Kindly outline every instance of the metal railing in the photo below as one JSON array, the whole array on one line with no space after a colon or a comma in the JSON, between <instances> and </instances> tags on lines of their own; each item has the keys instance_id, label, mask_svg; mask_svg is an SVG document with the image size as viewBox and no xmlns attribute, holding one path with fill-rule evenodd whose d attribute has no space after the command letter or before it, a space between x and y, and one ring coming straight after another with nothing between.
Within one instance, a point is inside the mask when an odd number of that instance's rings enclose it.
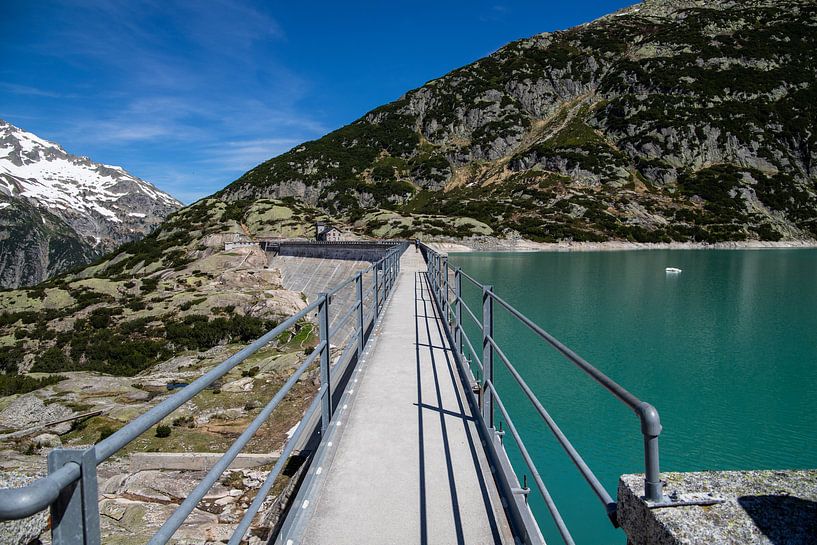
<instances>
[{"instance_id":1,"label":"metal railing","mask_svg":"<svg viewBox=\"0 0 817 545\"><path fill-rule=\"evenodd\" d=\"M87 449L55 449L48 455L48 475L25 487L0 490L0 521L25 518L50 507L52 544L57 545L100 545L100 529L97 487L97 466L205 389L261 348L316 312L320 341L304 361L184 500L149 541L150 545L166 544L184 521L311 365L319 358L320 370L320 387L293 434L230 538L229 545L236 545L241 542L278 476L297 445L314 433L324 435L331 421L337 400L332 396L339 380L349 371L349 362L358 361L400 269L400 257L408 244L401 243L390 247L382 259L325 293L321 293L316 300L202 376L104 439ZM349 310L330 327L329 316L333 298L342 290L353 286L355 295ZM331 362L333 342L351 317L355 318L354 328L338 346L339 356ZM305 425L320 410L320 430ZM371 274L371 285L364 286L365 274Z\"/></svg>"},{"instance_id":2,"label":"metal railing","mask_svg":"<svg viewBox=\"0 0 817 545\"><path fill-rule=\"evenodd\" d=\"M428 267L428 279L435 302L444 318L443 322L452 340L457 358L477 387L480 416L489 433L499 436L499 448L504 451L501 439L505 432L494 427L495 411L498 410L520 453L564 542L570 545L574 542L526 446L504 404L494 382L496 357L501 362L604 506L613 525L617 527L616 504L595 475L559 427L497 342L494 333L494 308L498 305L519 323L527 328L635 412L640 421L644 444L645 476L645 496L648 501L658 503L665 502L660 479L658 439L662 429L657 410L651 405L639 399L571 350L496 294L491 285L484 285L458 268L450 268L447 257L424 245L420 245ZM463 300L463 279L482 292L482 307L481 318ZM481 346L474 347L463 327L463 318L473 321L481 338ZM517 502L518 495L527 496L529 488L517 486L509 489ZM471 359L481 372L481 381L476 380L470 367L463 362ZM505 476L505 482L519 483L515 474ZM509 464L499 464L501 471L513 471ZM489 445L496 445L496 441L489 441ZM468 349L469 359L463 349Z\"/></svg>"}]
</instances>

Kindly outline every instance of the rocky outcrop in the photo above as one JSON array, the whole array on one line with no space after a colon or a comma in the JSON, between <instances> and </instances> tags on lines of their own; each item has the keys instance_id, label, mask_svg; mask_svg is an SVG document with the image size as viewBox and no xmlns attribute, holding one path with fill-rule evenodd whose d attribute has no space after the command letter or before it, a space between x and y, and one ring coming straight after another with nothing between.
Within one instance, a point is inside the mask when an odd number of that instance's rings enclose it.
<instances>
[{"instance_id":1,"label":"rocky outcrop","mask_svg":"<svg viewBox=\"0 0 817 545\"><path fill-rule=\"evenodd\" d=\"M61 219L45 210L40 209L21 199L5 199L0 195L0 287L5 288L32 285L40 282L60 272L86 264L100 254Z\"/></svg>"},{"instance_id":2,"label":"rocky outcrop","mask_svg":"<svg viewBox=\"0 0 817 545\"><path fill-rule=\"evenodd\" d=\"M0 414L0 428L7 429L23 429L35 427L54 421L63 419L72 416L75 412L57 403L44 404L44 401L34 395L24 395L11 402ZM64 433L72 427L70 423L55 425L56 433Z\"/></svg>"}]
</instances>

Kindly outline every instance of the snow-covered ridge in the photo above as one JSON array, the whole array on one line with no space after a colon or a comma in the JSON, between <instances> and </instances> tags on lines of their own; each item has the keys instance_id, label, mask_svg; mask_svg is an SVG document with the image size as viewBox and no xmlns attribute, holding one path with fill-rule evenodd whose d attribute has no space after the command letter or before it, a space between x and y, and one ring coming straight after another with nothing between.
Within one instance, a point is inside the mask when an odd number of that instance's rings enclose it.
<instances>
[{"instance_id":1,"label":"snow-covered ridge","mask_svg":"<svg viewBox=\"0 0 817 545\"><path fill-rule=\"evenodd\" d=\"M86 158L73 156L58 145L40 138L0 120L0 191L9 195L25 197L47 207L77 211L94 211L114 221L121 221L130 211L116 206L116 202L131 191L140 191L149 198L173 207L182 206L177 200L146 182L129 174L120 167L95 163Z\"/></svg>"},{"instance_id":2,"label":"snow-covered ridge","mask_svg":"<svg viewBox=\"0 0 817 545\"><path fill-rule=\"evenodd\" d=\"M116 244L150 230L167 215L182 206L180 202L151 184L128 173L122 167L96 163L85 157L79 157L66 152L61 146L0 120L0 193L13 197L22 198L61 217L79 232L96 240L103 239Z\"/></svg>"}]
</instances>

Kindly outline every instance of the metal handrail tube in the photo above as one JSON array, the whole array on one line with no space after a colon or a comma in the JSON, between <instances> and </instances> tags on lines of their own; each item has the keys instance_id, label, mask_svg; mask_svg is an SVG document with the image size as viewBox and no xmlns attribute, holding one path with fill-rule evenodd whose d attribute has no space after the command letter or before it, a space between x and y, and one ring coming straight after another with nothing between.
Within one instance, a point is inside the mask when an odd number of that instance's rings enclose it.
<instances>
[{"instance_id":1,"label":"metal handrail tube","mask_svg":"<svg viewBox=\"0 0 817 545\"><path fill-rule=\"evenodd\" d=\"M498 393L491 382L487 380L486 385L491 391L496 405L503 417L504 421L512 435L526 464L528 467L551 515L564 541L568 545L576 545L561 515L531 457L508 413L504 406Z\"/></svg>"},{"instance_id":2,"label":"metal handrail tube","mask_svg":"<svg viewBox=\"0 0 817 545\"><path fill-rule=\"evenodd\" d=\"M224 454L213 466L195 488L185 499L150 540L148 545L162 545L167 543L204 496L264 423L306 370L323 350L329 350L325 342L318 345L291 376L250 424L241 434Z\"/></svg>"},{"instance_id":3,"label":"metal handrail tube","mask_svg":"<svg viewBox=\"0 0 817 545\"><path fill-rule=\"evenodd\" d=\"M530 401L544 420L562 447L571 459L582 475L608 510L608 514L615 507L615 503L592 471L561 430L547 411L538 400L533 392L492 337L488 336L487 339Z\"/></svg>"},{"instance_id":4,"label":"metal handrail tube","mask_svg":"<svg viewBox=\"0 0 817 545\"><path fill-rule=\"evenodd\" d=\"M357 329L356 327L350 331L347 331L345 335L341 337L333 339L332 345L336 348L340 348L345 349L349 341L350 336L357 333ZM336 329L330 329L330 337L337 337L340 328Z\"/></svg>"},{"instance_id":5,"label":"metal handrail tube","mask_svg":"<svg viewBox=\"0 0 817 545\"><path fill-rule=\"evenodd\" d=\"M354 276L342 282L325 293L330 297L333 296L343 289L347 287L354 281L355 277Z\"/></svg>"},{"instance_id":6,"label":"metal handrail tube","mask_svg":"<svg viewBox=\"0 0 817 545\"><path fill-rule=\"evenodd\" d=\"M249 528L254 517L260 509L286 462L298 443L307 426L305 425L319 407L321 398L326 389L326 385L322 385L301 420L293 435L288 440L278 460L257 492L253 501L246 511L230 539L227 545L238 545Z\"/></svg>"},{"instance_id":7,"label":"metal handrail tube","mask_svg":"<svg viewBox=\"0 0 817 545\"><path fill-rule=\"evenodd\" d=\"M374 268L379 265L386 262L386 261L400 250L400 242L392 248L379 260L363 270L363 274L370 272ZM327 292L327 295L332 296L356 280L354 275L339 284Z\"/></svg>"},{"instance_id":8,"label":"metal handrail tube","mask_svg":"<svg viewBox=\"0 0 817 545\"><path fill-rule=\"evenodd\" d=\"M462 303L462 306L478 327L481 331L482 327L482 320L476 317L476 316L464 300L461 297L457 300Z\"/></svg>"},{"instance_id":9,"label":"metal handrail tube","mask_svg":"<svg viewBox=\"0 0 817 545\"><path fill-rule=\"evenodd\" d=\"M463 334L461 337L467 345L470 351L472 356L477 363L480 370L484 368L481 360L478 356L475 350L473 345L467 335Z\"/></svg>"},{"instance_id":10,"label":"metal handrail tube","mask_svg":"<svg viewBox=\"0 0 817 545\"><path fill-rule=\"evenodd\" d=\"M658 440L662 427L657 409L649 403L642 401L581 357L529 319L496 294L490 293L491 297L535 333L542 338L594 380L631 408L639 418L644 442L645 468L645 496L651 501L659 501L663 499L662 485L660 478Z\"/></svg>"},{"instance_id":11,"label":"metal handrail tube","mask_svg":"<svg viewBox=\"0 0 817 545\"><path fill-rule=\"evenodd\" d=\"M474 278L465 272L461 270L461 275L466 279L470 281L470 282L481 290L484 286L484 285Z\"/></svg>"},{"instance_id":12,"label":"metal handrail tube","mask_svg":"<svg viewBox=\"0 0 817 545\"><path fill-rule=\"evenodd\" d=\"M335 320L330 329L330 336L334 336L353 315L357 309L360 303L356 301L351 307L342 317Z\"/></svg>"},{"instance_id":13,"label":"metal handrail tube","mask_svg":"<svg viewBox=\"0 0 817 545\"><path fill-rule=\"evenodd\" d=\"M298 320L309 314L317 308L322 300L319 298L243 349L232 356L167 399L141 415L119 430L95 445L95 455L98 464L105 460L173 411L193 397L273 339L296 324Z\"/></svg>"},{"instance_id":14,"label":"metal handrail tube","mask_svg":"<svg viewBox=\"0 0 817 545\"><path fill-rule=\"evenodd\" d=\"M378 315L378 306L382 306L390 292L400 268L399 257L407 246L406 241L394 243L385 256L361 272L336 286L327 294L321 294L316 300L185 387L130 422L86 451L90 458L89 464L97 466L241 363L248 357L316 310L327 307L331 296L371 271L375 280L374 293L366 299L372 301L373 313L363 326L367 329ZM150 543L162 543L167 541L218 477L225 470L291 389L293 385L319 356L328 356L330 330L324 316L322 331L327 335L305 360L229 449L153 538ZM56 502L63 491L72 484L85 479L84 471L78 462L71 460L54 469L49 475L24 487L12 489L0 489L0 520L21 519L39 512ZM358 343L351 343L348 336L344 341L344 353L337 359L336 366L345 365L344 360L361 347ZM323 383L307 414L310 419L316 407L326 402L323 394L329 391L329 384ZM285 458L289 456L296 440L291 440L274 471L279 472ZM360 296L344 318L343 323L358 309L363 310L365 306ZM361 328L359 323L353 334L360 335ZM293 438L301 437L299 431ZM89 478L96 480L95 474ZM269 479L274 480L277 473Z\"/></svg>"},{"instance_id":15,"label":"metal handrail tube","mask_svg":"<svg viewBox=\"0 0 817 545\"><path fill-rule=\"evenodd\" d=\"M492 293L492 298L530 329L581 369L598 383L603 386L624 403L635 409L641 404L641 400L622 387L550 334L521 313L500 297Z\"/></svg>"},{"instance_id":16,"label":"metal handrail tube","mask_svg":"<svg viewBox=\"0 0 817 545\"><path fill-rule=\"evenodd\" d=\"M64 488L79 480L81 476L80 465L74 462L69 462L57 471L35 481L27 486L19 488L0 489L0 520L11 520L24 518L35 514L45 509L55 501Z\"/></svg>"},{"instance_id":17,"label":"metal handrail tube","mask_svg":"<svg viewBox=\"0 0 817 545\"><path fill-rule=\"evenodd\" d=\"M347 342L342 345L343 350L336 360L332 363L331 372L334 374L337 370L341 368L342 362L347 357L347 362L343 362L344 364L348 362L348 358L351 359L351 355L357 351L357 343L353 342ZM353 339L358 333L355 329L353 337ZM345 366L342 370L345 371Z\"/></svg>"}]
</instances>

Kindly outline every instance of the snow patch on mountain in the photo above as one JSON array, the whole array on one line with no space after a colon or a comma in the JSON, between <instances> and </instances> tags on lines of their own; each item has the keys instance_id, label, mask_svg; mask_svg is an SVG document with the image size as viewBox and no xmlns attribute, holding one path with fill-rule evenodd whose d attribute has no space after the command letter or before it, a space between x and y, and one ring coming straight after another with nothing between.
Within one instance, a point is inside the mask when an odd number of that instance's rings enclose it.
<instances>
[{"instance_id":1,"label":"snow patch on mountain","mask_svg":"<svg viewBox=\"0 0 817 545\"><path fill-rule=\"evenodd\" d=\"M45 209L63 219L79 233L105 248L110 248L148 233L166 216L182 206L179 201L149 183L130 174L121 167L96 163L85 157L79 157L66 152L61 146L0 120L0 192L10 197L23 198L38 207Z\"/></svg>"}]
</instances>

